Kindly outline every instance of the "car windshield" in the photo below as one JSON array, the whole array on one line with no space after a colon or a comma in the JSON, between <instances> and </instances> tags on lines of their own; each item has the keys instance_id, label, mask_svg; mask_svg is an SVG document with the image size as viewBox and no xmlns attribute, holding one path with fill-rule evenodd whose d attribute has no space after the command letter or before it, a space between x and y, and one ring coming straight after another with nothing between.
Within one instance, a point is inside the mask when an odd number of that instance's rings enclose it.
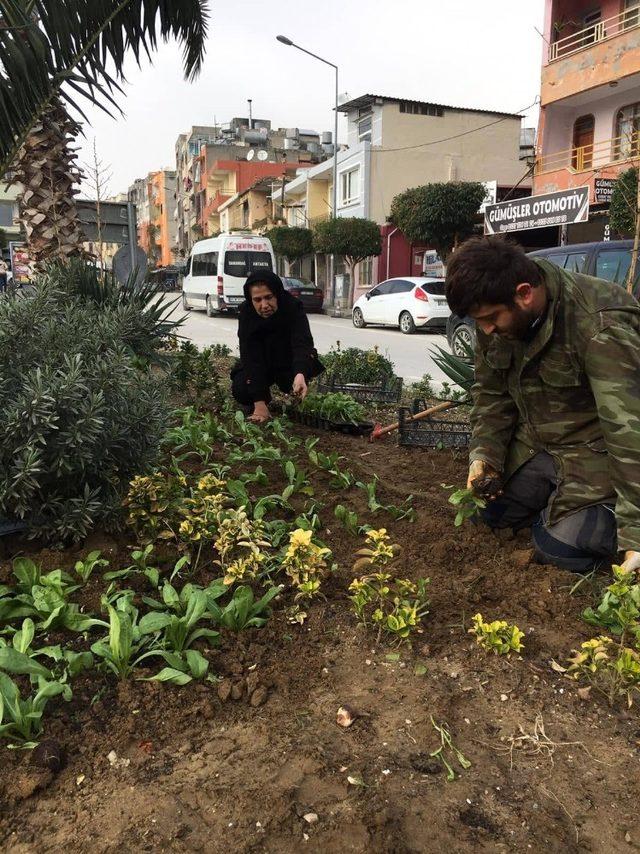
<instances>
[{"instance_id":1,"label":"car windshield","mask_svg":"<svg viewBox=\"0 0 640 854\"><path fill-rule=\"evenodd\" d=\"M440 280L438 281L430 281L420 285L421 288L427 293L432 295L441 296L445 295L445 280Z\"/></svg>"}]
</instances>

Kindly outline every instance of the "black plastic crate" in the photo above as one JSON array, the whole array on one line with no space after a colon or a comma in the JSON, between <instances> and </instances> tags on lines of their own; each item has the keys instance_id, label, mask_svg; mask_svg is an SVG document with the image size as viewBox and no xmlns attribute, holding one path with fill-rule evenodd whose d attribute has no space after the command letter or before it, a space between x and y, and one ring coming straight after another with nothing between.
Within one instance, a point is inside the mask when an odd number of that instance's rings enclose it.
<instances>
[{"instance_id":1,"label":"black plastic crate","mask_svg":"<svg viewBox=\"0 0 640 854\"><path fill-rule=\"evenodd\" d=\"M409 420L411 416L428 408L423 400L414 400L412 407L400 407L399 412L399 445L406 446L436 448L467 448L470 442L471 434L470 427L467 422L457 422L435 417L428 417L417 421Z\"/></svg>"},{"instance_id":2,"label":"black plastic crate","mask_svg":"<svg viewBox=\"0 0 640 854\"><path fill-rule=\"evenodd\" d=\"M28 526L26 522L16 519L11 519L0 517L0 536L8 535L26 530Z\"/></svg>"},{"instance_id":3,"label":"black plastic crate","mask_svg":"<svg viewBox=\"0 0 640 854\"><path fill-rule=\"evenodd\" d=\"M339 376L325 374L320 375L317 380L317 392L322 393L342 393L347 394L357 401L364 404L368 403L389 404L399 403L402 395L403 379L397 376L387 377L379 383L369 384L351 383L343 381Z\"/></svg>"},{"instance_id":4,"label":"black plastic crate","mask_svg":"<svg viewBox=\"0 0 640 854\"><path fill-rule=\"evenodd\" d=\"M290 420L308 427L358 436L370 433L374 426L372 422L360 422L355 424L350 422L335 422L321 416L309 413L302 413L295 407L290 407L285 411Z\"/></svg>"}]
</instances>

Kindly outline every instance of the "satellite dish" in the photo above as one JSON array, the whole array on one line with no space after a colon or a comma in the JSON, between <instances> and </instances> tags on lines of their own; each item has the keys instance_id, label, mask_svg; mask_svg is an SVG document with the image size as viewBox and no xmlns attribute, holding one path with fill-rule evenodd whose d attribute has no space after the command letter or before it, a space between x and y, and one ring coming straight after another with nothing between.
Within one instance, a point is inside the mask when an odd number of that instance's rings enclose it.
<instances>
[{"instance_id":1,"label":"satellite dish","mask_svg":"<svg viewBox=\"0 0 640 854\"><path fill-rule=\"evenodd\" d=\"M265 150L259 150L257 156L259 161L266 161L268 157L268 152Z\"/></svg>"},{"instance_id":2,"label":"satellite dish","mask_svg":"<svg viewBox=\"0 0 640 854\"><path fill-rule=\"evenodd\" d=\"M255 151L254 149L250 149L247 154L246 159L248 161L252 161L255 156Z\"/></svg>"},{"instance_id":3,"label":"satellite dish","mask_svg":"<svg viewBox=\"0 0 640 854\"><path fill-rule=\"evenodd\" d=\"M112 266L113 273L120 284L126 284L130 277L132 272L131 254L129 243L120 247L113 257ZM147 255L141 247L135 247L136 261L135 266L137 271L135 283L135 286L140 285L146 276L148 265Z\"/></svg>"}]
</instances>

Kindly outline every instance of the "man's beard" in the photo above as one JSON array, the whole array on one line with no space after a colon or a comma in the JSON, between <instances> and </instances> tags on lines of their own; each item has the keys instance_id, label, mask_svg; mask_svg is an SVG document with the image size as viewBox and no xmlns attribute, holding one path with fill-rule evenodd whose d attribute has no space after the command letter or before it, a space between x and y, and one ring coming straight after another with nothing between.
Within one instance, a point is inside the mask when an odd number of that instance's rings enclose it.
<instances>
[{"instance_id":1,"label":"man's beard","mask_svg":"<svg viewBox=\"0 0 640 854\"><path fill-rule=\"evenodd\" d=\"M508 331L501 333L505 338L512 340L528 341L532 339L538 331L540 324L535 322L541 318L533 309L527 309L515 308L512 318L512 323Z\"/></svg>"}]
</instances>

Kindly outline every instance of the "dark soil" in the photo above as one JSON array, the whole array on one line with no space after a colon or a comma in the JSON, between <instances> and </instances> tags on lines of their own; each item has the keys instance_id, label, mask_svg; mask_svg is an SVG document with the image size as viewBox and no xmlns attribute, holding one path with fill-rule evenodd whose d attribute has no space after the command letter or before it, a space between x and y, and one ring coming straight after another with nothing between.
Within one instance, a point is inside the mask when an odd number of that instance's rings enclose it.
<instances>
[{"instance_id":1,"label":"dark soil","mask_svg":"<svg viewBox=\"0 0 640 854\"><path fill-rule=\"evenodd\" d=\"M469 524L456 530L443 483L462 485L467 470L464 455L395 448L391 440L371 446L361 439L330 435L321 439L323 449L339 448L357 475L379 475L381 499L396 503L413 493L418 521L396 523L383 513L368 517L362 491L339 492L321 481L328 529L320 534L333 548L340 569L326 586L327 600L311 607L305 626L289 625L278 608L265 628L223 638L222 646L207 653L221 684L193 683L180 688L131 680L119 684L93 671L75 680L72 702L54 702L47 711L46 739L51 740L41 767L28 752L2 749L0 780L0 846L4 852L169 851L236 852L542 852L629 851L640 847L639 725L636 711L611 710L596 698L580 700L575 685L550 667L595 632L579 618L596 594L586 584L570 596L576 576L531 562L527 535L499 537ZM431 578L431 610L412 646L393 648L358 626L346 597L353 551L361 544L333 518L333 504L348 501L364 522L385 526L403 549L397 574ZM508 659L483 653L467 633L471 618L479 610L486 619L509 619L525 632L523 654ZM113 566L126 565L129 541L95 535L83 548L60 552L45 549L31 556L48 567L71 567L78 554L100 547ZM454 743L472 764L450 783L433 752L440 743L431 720L448 724ZM8 577L12 554L34 547L13 540L0 567L0 582ZM336 711L345 703L359 712L348 730L336 725ZM97 610L98 584L86 588L86 605ZM547 737L533 741L536 718ZM522 747L509 740L525 734L533 737Z\"/></svg>"}]
</instances>

